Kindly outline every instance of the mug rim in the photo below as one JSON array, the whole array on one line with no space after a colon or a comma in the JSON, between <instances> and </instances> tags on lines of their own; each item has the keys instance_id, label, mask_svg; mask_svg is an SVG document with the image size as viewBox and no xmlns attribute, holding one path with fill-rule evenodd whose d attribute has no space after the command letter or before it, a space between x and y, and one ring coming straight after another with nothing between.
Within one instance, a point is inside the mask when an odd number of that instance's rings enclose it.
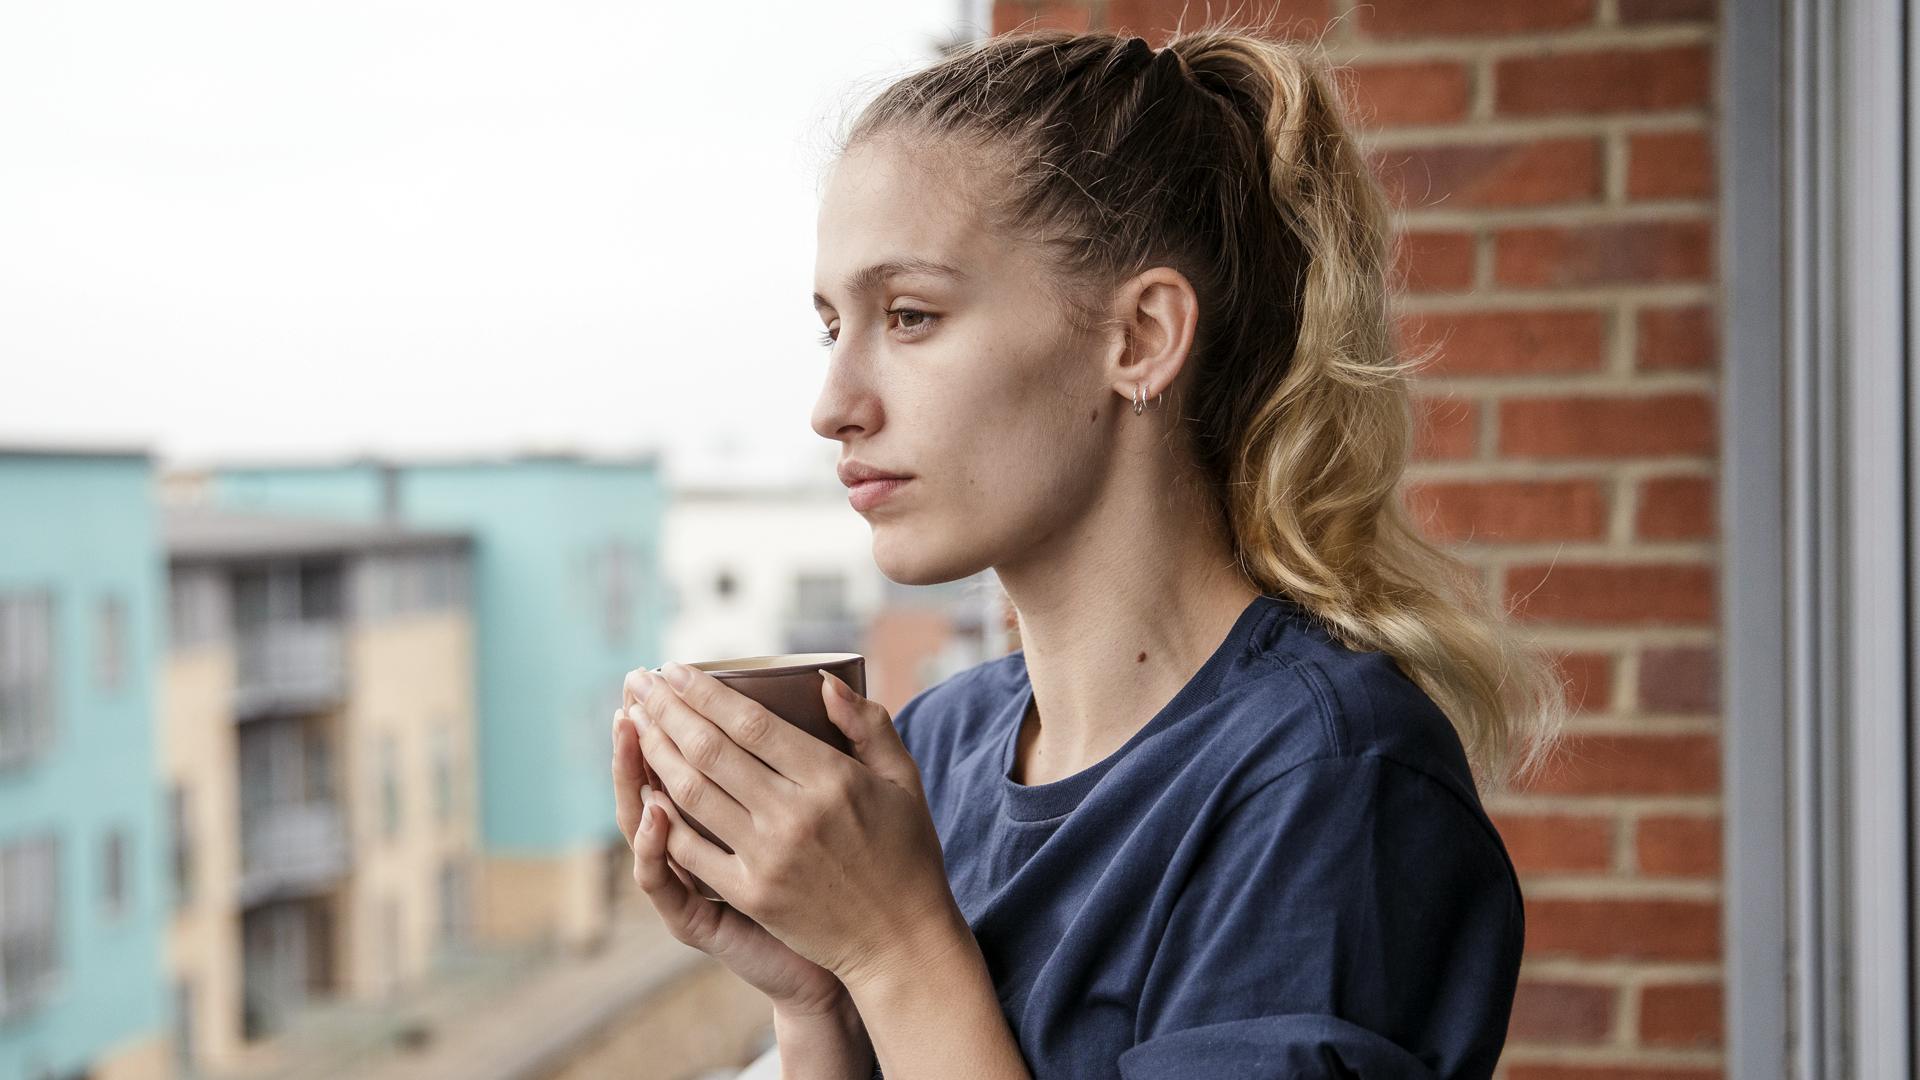
<instances>
[{"instance_id":1,"label":"mug rim","mask_svg":"<svg viewBox=\"0 0 1920 1080\"><path fill-rule=\"evenodd\" d=\"M865 659L863 654L851 652L816 652L808 653L768 654L695 662L684 665L722 677L764 677L802 673L824 667L829 668ZM757 661L779 663L753 663Z\"/></svg>"}]
</instances>

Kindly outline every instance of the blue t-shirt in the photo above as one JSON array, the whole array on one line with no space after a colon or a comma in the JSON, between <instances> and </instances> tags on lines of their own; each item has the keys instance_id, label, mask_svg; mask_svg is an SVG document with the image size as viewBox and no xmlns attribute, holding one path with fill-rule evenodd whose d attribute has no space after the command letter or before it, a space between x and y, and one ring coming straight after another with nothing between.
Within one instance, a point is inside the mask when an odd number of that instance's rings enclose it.
<instances>
[{"instance_id":1,"label":"blue t-shirt","mask_svg":"<svg viewBox=\"0 0 1920 1080\"><path fill-rule=\"evenodd\" d=\"M1480 804L1460 741L1445 715L1384 653L1348 650L1296 602L1256 596L1202 668L1142 729L1103 761L1060 781L1025 786L1010 779L1019 727L1032 695L1023 649L967 669L914 696L893 719L920 770L952 890L981 947L1006 1017L1036 1080L1298 1077L1490 1077L1504 1043L1524 940L1522 893L1504 844Z\"/></svg>"}]
</instances>

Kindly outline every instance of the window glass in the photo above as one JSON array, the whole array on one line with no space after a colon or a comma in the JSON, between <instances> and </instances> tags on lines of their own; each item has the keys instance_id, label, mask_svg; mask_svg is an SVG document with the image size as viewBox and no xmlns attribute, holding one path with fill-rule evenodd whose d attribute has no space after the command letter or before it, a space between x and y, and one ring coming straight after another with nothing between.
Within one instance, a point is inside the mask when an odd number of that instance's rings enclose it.
<instances>
[{"instance_id":1,"label":"window glass","mask_svg":"<svg viewBox=\"0 0 1920 1080\"><path fill-rule=\"evenodd\" d=\"M51 744L54 727L54 675L52 661L53 607L49 589L0 593L0 769L24 763L40 755Z\"/></svg>"}]
</instances>

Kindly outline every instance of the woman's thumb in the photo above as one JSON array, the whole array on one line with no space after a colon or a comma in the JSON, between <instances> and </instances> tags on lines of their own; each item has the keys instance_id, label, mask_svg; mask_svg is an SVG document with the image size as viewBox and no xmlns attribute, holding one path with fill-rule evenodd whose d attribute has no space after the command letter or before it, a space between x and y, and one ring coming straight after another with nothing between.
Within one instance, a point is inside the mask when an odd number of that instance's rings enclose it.
<instances>
[{"instance_id":1,"label":"woman's thumb","mask_svg":"<svg viewBox=\"0 0 1920 1080\"><path fill-rule=\"evenodd\" d=\"M829 718L847 737L857 760L892 781L915 790L919 789L919 773L916 765L902 742L887 710L877 702L856 693L843 681L823 669L817 669L822 676L822 694Z\"/></svg>"}]
</instances>

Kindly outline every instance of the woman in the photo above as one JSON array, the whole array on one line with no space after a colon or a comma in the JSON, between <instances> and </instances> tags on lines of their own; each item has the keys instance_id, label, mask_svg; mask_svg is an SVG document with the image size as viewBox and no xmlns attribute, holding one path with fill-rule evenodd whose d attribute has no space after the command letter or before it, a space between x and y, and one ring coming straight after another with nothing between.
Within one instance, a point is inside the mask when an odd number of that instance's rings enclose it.
<instances>
[{"instance_id":1,"label":"woman","mask_svg":"<svg viewBox=\"0 0 1920 1080\"><path fill-rule=\"evenodd\" d=\"M1523 942L1522 894L1477 790L1538 766L1562 720L1561 687L1548 660L1521 647L1465 567L1418 538L1397 491L1410 439L1406 362L1389 341L1386 206L1347 130L1327 72L1298 46L1213 26L1154 49L1141 38L1045 31L995 37L893 85L859 115L822 193L815 300L832 352L813 427L845 445L843 480L876 471L909 479L855 493L880 569L894 581L935 584L993 567L1018 613L1021 648L922 691L894 716L827 679L822 695L857 752L849 758L777 721L700 671L633 672L613 736L619 823L635 847L635 877L678 937L714 955L773 999L783 1076L928 1077L1488 1077L1503 1045ZM729 842L730 856L683 825L676 802ZM687 888L689 870L732 902L711 904ZM671 798L641 787L649 765Z\"/></svg>"}]
</instances>

